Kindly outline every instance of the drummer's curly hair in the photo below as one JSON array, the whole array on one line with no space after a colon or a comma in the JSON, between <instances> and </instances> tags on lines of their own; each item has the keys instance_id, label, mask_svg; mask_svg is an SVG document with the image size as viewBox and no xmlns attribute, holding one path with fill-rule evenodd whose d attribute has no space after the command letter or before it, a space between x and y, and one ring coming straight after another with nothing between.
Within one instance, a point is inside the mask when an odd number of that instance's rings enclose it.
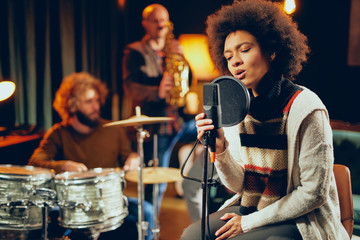
<instances>
[{"instance_id":1,"label":"drummer's curly hair","mask_svg":"<svg viewBox=\"0 0 360 240\"><path fill-rule=\"evenodd\" d=\"M86 72L77 72L79 73L74 73L67 76L63 79L61 84L55 95L55 98L53 104L54 109L56 110L64 122L67 122L72 115L78 110L78 106L79 102L85 91L89 89L93 89L97 91L99 95L101 106L105 105L106 98L108 94L108 90L105 83Z\"/></svg>"},{"instance_id":2,"label":"drummer's curly hair","mask_svg":"<svg viewBox=\"0 0 360 240\"><path fill-rule=\"evenodd\" d=\"M275 58L270 67L278 72L291 81L301 70L303 65L307 60L310 50L307 44L307 37L299 31L297 25L282 9L279 3L275 3L263 0L235 0L233 4L224 6L216 12L208 17L206 22L207 26L206 31L210 54L216 68L218 68L222 74L230 74L227 66L227 62L223 54L225 39L229 34L238 30L244 30L252 34L257 40L265 56L270 56L275 53Z\"/></svg>"}]
</instances>

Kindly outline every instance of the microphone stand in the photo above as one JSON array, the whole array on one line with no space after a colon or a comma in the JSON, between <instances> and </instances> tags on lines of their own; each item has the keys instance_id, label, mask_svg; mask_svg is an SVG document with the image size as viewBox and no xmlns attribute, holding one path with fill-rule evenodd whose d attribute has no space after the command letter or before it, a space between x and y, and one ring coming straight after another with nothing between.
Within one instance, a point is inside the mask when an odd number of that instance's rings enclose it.
<instances>
[{"instance_id":1,"label":"microphone stand","mask_svg":"<svg viewBox=\"0 0 360 240\"><path fill-rule=\"evenodd\" d=\"M183 172L186 164L191 154L194 150L196 146L200 141L198 139L196 142L184 163L181 169L181 176L185 179L201 183L203 192L202 205L201 229L201 239L199 240L205 240L206 238L206 226L210 226L208 224L208 210L207 212L208 204L208 190L210 186L216 186L220 183L217 182L212 180L212 174L210 179L206 179L208 178L208 164L209 148L211 137L211 133L210 131L206 131L203 137L204 150L203 161L204 166L203 171L203 180L187 176L185 176Z\"/></svg>"},{"instance_id":2,"label":"microphone stand","mask_svg":"<svg viewBox=\"0 0 360 240\"><path fill-rule=\"evenodd\" d=\"M202 198L202 209L201 230L201 240L205 240L206 238L206 228L208 219L207 217L207 213L208 205L207 207L208 187L208 178L207 180L208 174L208 163L210 136L210 131L206 131L203 137L204 150L203 161L203 170L202 191L203 191Z\"/></svg>"}]
</instances>

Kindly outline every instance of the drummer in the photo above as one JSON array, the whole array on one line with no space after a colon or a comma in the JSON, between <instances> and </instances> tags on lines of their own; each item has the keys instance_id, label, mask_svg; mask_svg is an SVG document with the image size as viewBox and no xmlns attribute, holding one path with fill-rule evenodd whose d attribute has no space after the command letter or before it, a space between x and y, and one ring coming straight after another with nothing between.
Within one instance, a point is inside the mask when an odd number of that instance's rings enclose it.
<instances>
[{"instance_id":1,"label":"drummer","mask_svg":"<svg viewBox=\"0 0 360 240\"><path fill-rule=\"evenodd\" d=\"M113 168L120 167L125 171L138 169L139 159L137 153L132 152L126 135L120 126L102 127L108 121L100 117L100 111L105 102L108 90L105 84L91 75L85 72L71 74L63 79L59 89L57 90L53 106L62 119L62 123L57 123L48 130L40 144L31 157L28 164L34 166L53 169L58 173L69 171L86 171L93 168ZM117 229L113 231L102 233L99 239L113 239L121 237L121 239L137 239L137 198L128 198L129 202L128 210L129 214L125 219L123 224ZM146 239L151 239L151 229L153 226L153 206L149 203L144 201L144 215L145 221L149 222L149 232ZM49 225L49 235L60 234L58 233L52 233Z\"/></svg>"}]
</instances>

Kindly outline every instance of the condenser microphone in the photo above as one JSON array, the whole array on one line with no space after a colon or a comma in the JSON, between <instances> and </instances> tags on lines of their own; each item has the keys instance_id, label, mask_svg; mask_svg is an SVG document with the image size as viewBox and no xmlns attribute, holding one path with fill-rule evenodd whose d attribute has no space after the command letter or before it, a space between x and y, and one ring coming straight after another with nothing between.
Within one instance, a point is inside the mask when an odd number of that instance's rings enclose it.
<instances>
[{"instance_id":1,"label":"condenser microphone","mask_svg":"<svg viewBox=\"0 0 360 240\"><path fill-rule=\"evenodd\" d=\"M221 109L222 112L221 117L221 127L229 127L234 126L240 123L245 117L248 114L250 106L250 97L249 92L245 85L239 80L231 76L220 76L211 82L218 84L220 93Z\"/></svg>"},{"instance_id":2,"label":"condenser microphone","mask_svg":"<svg viewBox=\"0 0 360 240\"><path fill-rule=\"evenodd\" d=\"M216 141L217 129L221 127L222 125L222 116L220 98L220 93L219 84L215 83L206 83L203 87L203 107L205 115L205 118L212 119L214 127L214 129L204 134L208 134L208 138L211 156L211 161L213 162L215 161L216 145Z\"/></svg>"}]
</instances>

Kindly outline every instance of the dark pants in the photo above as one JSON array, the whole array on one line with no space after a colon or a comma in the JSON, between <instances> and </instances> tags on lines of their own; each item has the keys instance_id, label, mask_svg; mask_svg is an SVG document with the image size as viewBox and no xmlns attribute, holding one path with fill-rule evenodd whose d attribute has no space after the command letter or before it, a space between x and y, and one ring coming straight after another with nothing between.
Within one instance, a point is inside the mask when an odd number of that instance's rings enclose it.
<instances>
[{"instance_id":1,"label":"dark pants","mask_svg":"<svg viewBox=\"0 0 360 240\"><path fill-rule=\"evenodd\" d=\"M246 233L242 233L230 239L232 240L283 240L301 240L302 238L296 226L295 222L291 221L280 223L277 224L269 225L252 230ZM206 239L211 240L216 239L215 232L227 222L219 219L220 217L229 212L235 213L239 214L239 206L232 206L216 212L210 215L209 216L209 223L210 229L206 228ZM185 229L181 237L181 240L201 240L201 220L192 224ZM211 233L209 238L208 231Z\"/></svg>"}]
</instances>

